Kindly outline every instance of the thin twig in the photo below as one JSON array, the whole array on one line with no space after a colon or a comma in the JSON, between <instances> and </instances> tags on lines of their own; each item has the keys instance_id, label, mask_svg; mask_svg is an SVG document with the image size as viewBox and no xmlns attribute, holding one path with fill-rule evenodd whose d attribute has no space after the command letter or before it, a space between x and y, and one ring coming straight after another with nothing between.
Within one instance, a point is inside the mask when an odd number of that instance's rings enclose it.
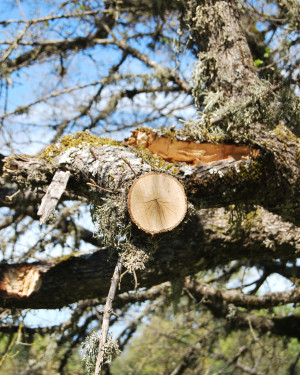
<instances>
[{"instance_id":1,"label":"thin twig","mask_svg":"<svg viewBox=\"0 0 300 375\"><path fill-rule=\"evenodd\" d=\"M248 317L248 322L250 330L251 333L255 341L255 342L259 341L256 335L255 334L255 333L252 326L250 317Z\"/></svg>"},{"instance_id":2,"label":"thin twig","mask_svg":"<svg viewBox=\"0 0 300 375\"><path fill-rule=\"evenodd\" d=\"M136 178L136 174L128 160L123 156L121 156L123 160L129 167L133 173Z\"/></svg>"},{"instance_id":3,"label":"thin twig","mask_svg":"<svg viewBox=\"0 0 300 375\"><path fill-rule=\"evenodd\" d=\"M99 340L99 350L96 363L95 370L95 375L99 375L101 371L103 365L104 359L104 351L107 340L109 325L110 318L113 312L112 305L118 286L120 278L122 266L122 261L121 257L119 257L115 268L111 283L104 310L100 339Z\"/></svg>"},{"instance_id":4,"label":"thin twig","mask_svg":"<svg viewBox=\"0 0 300 375\"><path fill-rule=\"evenodd\" d=\"M101 187L98 185L96 183L93 179L90 179L91 182L86 183L87 185L99 188L100 189L110 193L115 193L115 191Z\"/></svg>"},{"instance_id":5,"label":"thin twig","mask_svg":"<svg viewBox=\"0 0 300 375\"><path fill-rule=\"evenodd\" d=\"M16 342L17 339L18 341L21 333L22 327L22 323L20 323L19 326L18 330L16 335L14 335L9 344L5 352L0 359L0 368L1 368L6 358L7 358L10 351L12 349ZM14 356L10 357L13 358ZM18 352L15 354L16 355Z\"/></svg>"},{"instance_id":6,"label":"thin twig","mask_svg":"<svg viewBox=\"0 0 300 375\"><path fill-rule=\"evenodd\" d=\"M18 190L13 194L9 196L4 197L10 201L12 201L13 198L20 193L20 189Z\"/></svg>"},{"instance_id":7,"label":"thin twig","mask_svg":"<svg viewBox=\"0 0 300 375\"><path fill-rule=\"evenodd\" d=\"M135 282L135 286L134 290L137 291L138 285L139 285L136 273L134 269L133 268L133 273Z\"/></svg>"}]
</instances>

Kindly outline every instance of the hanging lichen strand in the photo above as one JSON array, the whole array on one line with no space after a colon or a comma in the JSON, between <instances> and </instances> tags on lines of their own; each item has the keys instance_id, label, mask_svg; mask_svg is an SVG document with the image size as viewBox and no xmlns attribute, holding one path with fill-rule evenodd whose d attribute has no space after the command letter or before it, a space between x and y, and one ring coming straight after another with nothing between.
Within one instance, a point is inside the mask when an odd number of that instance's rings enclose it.
<instances>
[{"instance_id":1,"label":"hanging lichen strand","mask_svg":"<svg viewBox=\"0 0 300 375\"><path fill-rule=\"evenodd\" d=\"M123 265L128 272L135 275L136 271L145 269L146 265L151 258L153 250L151 246L132 235L132 222L128 214L126 205L128 188L124 186L124 191L121 193L113 195L112 194L108 195L95 204L96 206L93 215L95 226L95 236L101 240L103 244L107 246L111 252L117 254L121 257Z\"/></svg>"}]
</instances>

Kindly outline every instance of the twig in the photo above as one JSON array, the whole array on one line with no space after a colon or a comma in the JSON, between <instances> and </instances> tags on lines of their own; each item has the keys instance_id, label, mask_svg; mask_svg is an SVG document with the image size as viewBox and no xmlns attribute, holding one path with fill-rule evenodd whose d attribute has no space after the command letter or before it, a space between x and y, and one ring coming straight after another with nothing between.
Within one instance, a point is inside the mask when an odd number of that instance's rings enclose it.
<instances>
[{"instance_id":1,"label":"twig","mask_svg":"<svg viewBox=\"0 0 300 375\"><path fill-rule=\"evenodd\" d=\"M136 174L129 162L124 156L121 156L124 161L129 167L135 176L136 178Z\"/></svg>"},{"instance_id":2,"label":"twig","mask_svg":"<svg viewBox=\"0 0 300 375\"><path fill-rule=\"evenodd\" d=\"M17 333L11 340L5 352L0 360L0 368L1 368L4 362L10 351L13 347L16 342L16 340L18 340L21 333L22 327L22 323L20 323L18 329ZM15 354L16 355L18 352ZM11 358L13 358L12 356Z\"/></svg>"},{"instance_id":3,"label":"twig","mask_svg":"<svg viewBox=\"0 0 300 375\"><path fill-rule=\"evenodd\" d=\"M138 285L139 285L138 282L137 276L135 271L133 268L133 273L135 282L135 286L134 290L137 291Z\"/></svg>"},{"instance_id":4,"label":"twig","mask_svg":"<svg viewBox=\"0 0 300 375\"><path fill-rule=\"evenodd\" d=\"M96 183L93 179L90 179L91 182L86 183L87 185L99 188L100 189L110 193L115 193L115 191L101 187L98 185Z\"/></svg>"},{"instance_id":5,"label":"twig","mask_svg":"<svg viewBox=\"0 0 300 375\"><path fill-rule=\"evenodd\" d=\"M191 299L195 301L196 301L196 299L189 290L185 287L184 286L183 290L186 291L186 292Z\"/></svg>"},{"instance_id":6,"label":"twig","mask_svg":"<svg viewBox=\"0 0 300 375\"><path fill-rule=\"evenodd\" d=\"M256 335L255 334L255 333L252 326L250 317L248 317L248 322L250 330L251 333L255 341L255 342L259 341Z\"/></svg>"},{"instance_id":7,"label":"twig","mask_svg":"<svg viewBox=\"0 0 300 375\"><path fill-rule=\"evenodd\" d=\"M32 24L32 23L30 20L25 27L16 39L12 42L10 46L1 58L0 61L0 63L2 63L9 57L12 52L18 45L18 44L21 40L27 31L28 29Z\"/></svg>"},{"instance_id":8,"label":"twig","mask_svg":"<svg viewBox=\"0 0 300 375\"><path fill-rule=\"evenodd\" d=\"M4 197L10 201L12 201L13 198L20 193L20 189L18 190L13 194L9 196Z\"/></svg>"},{"instance_id":9,"label":"twig","mask_svg":"<svg viewBox=\"0 0 300 375\"><path fill-rule=\"evenodd\" d=\"M300 358L300 351L295 359L296 360L292 362L288 369L288 375L295 375L297 370L297 368L296 367L298 362Z\"/></svg>"},{"instance_id":10,"label":"twig","mask_svg":"<svg viewBox=\"0 0 300 375\"><path fill-rule=\"evenodd\" d=\"M99 343L99 350L96 363L95 370L95 375L99 375L101 371L103 365L104 359L104 351L107 340L109 325L110 318L113 312L112 305L116 292L119 282L121 273L122 265L122 261L121 257L119 257L115 268L110 287L109 291L104 309L101 332Z\"/></svg>"},{"instance_id":11,"label":"twig","mask_svg":"<svg viewBox=\"0 0 300 375\"><path fill-rule=\"evenodd\" d=\"M120 276L120 284L121 282L121 281L124 275L128 273L130 271L127 270L123 272Z\"/></svg>"}]
</instances>

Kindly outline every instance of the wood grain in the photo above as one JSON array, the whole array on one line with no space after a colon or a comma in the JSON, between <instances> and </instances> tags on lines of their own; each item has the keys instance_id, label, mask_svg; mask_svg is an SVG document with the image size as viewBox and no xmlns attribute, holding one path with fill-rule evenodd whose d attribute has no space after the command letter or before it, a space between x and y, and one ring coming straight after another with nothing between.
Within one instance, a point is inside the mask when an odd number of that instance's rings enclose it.
<instances>
[{"instance_id":1,"label":"wood grain","mask_svg":"<svg viewBox=\"0 0 300 375\"><path fill-rule=\"evenodd\" d=\"M187 208L187 201L183 186L177 179L167 174L154 172L144 175L135 181L130 190L128 198L128 207L130 215L134 223L142 230L148 233L154 234L169 231L178 226L185 216Z\"/></svg>"}]
</instances>

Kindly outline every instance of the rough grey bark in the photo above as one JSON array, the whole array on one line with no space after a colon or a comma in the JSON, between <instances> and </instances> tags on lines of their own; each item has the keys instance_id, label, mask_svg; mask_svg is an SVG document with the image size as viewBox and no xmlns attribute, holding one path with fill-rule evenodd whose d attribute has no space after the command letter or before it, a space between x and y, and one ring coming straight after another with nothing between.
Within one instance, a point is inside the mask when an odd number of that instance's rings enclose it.
<instances>
[{"instance_id":1,"label":"rough grey bark","mask_svg":"<svg viewBox=\"0 0 300 375\"><path fill-rule=\"evenodd\" d=\"M230 214L221 208L216 210L204 209L199 211L193 219L184 225L179 233L171 236L162 236L152 260L144 271L137 271L139 286L148 288L162 282L186 276L202 270L207 270L224 266L232 260L246 260L251 261L279 259L286 261L292 261L298 256L300 245L300 230L287 222L282 222L279 217L262 210L247 217L241 221L237 233L235 223L231 222ZM38 285L39 289L33 290L31 295L24 297L18 295L19 289L7 293L7 285L11 284L9 277L16 278L27 265L0 265L1 281L0 288L1 294L0 301L2 307L39 308L58 308L83 299L105 297L109 288L117 256L111 256L108 249L104 248L95 252L83 255L74 256L66 260L46 263L34 263L29 265L37 271L40 279ZM121 291L128 291L134 288L134 278L127 274L122 278ZM30 280L24 279L23 283L30 284ZM16 270L13 274L8 272L12 269Z\"/></svg>"},{"instance_id":2,"label":"rough grey bark","mask_svg":"<svg viewBox=\"0 0 300 375\"><path fill-rule=\"evenodd\" d=\"M193 37L196 42L200 52L199 57L198 68L201 68L201 72L196 69L194 74L196 82L205 84L204 90L200 86L195 86L200 90L194 93L196 100L201 98L205 90L224 93L227 100L233 99L239 101L244 100L249 94L249 88L254 85L258 84L259 80L256 73L251 52L248 45L244 31L241 25L239 11L237 7L237 2L233 0L226 1L214 0L193 0L189 2L186 20L190 26ZM205 67L206 72L202 71Z\"/></svg>"},{"instance_id":3,"label":"rough grey bark","mask_svg":"<svg viewBox=\"0 0 300 375\"><path fill-rule=\"evenodd\" d=\"M178 166L176 176L184 185L189 199L193 200L197 205L218 207L239 202L257 204L279 213L289 220L298 223L300 219L300 168L298 163L299 142L286 127L277 127L277 133L257 131L256 145L261 148L260 156L254 159L236 161L232 159L221 160L207 164L200 163L194 167L182 163ZM87 184L92 177L98 185L114 190L118 190L125 184L131 184L134 178L148 171L155 170L162 172L166 172L165 168L153 167L155 160L146 160L142 152L130 147L106 145L102 146L95 146L84 143L79 147L70 147L49 162L40 157L10 157L4 167L4 172L9 179L16 182L21 186L32 186L46 189L48 181L51 181L56 170L62 169L71 173L69 183L68 192L74 195L84 196L90 200L93 192ZM124 157L128 160L136 175L127 167L124 170Z\"/></svg>"}]
</instances>

